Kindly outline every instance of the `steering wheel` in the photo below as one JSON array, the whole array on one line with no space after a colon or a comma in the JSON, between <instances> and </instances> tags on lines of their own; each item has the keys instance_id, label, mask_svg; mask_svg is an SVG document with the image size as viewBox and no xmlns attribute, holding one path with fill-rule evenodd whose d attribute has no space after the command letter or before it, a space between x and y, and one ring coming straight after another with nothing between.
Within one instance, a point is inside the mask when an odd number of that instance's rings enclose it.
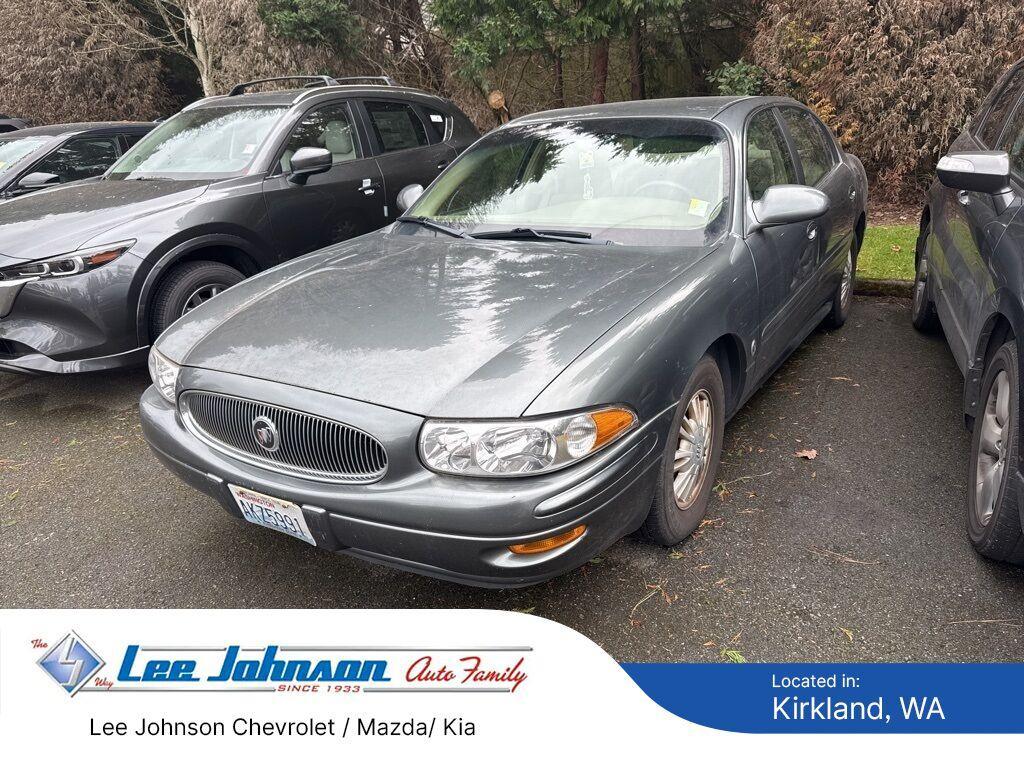
<instances>
[{"instance_id":1,"label":"steering wheel","mask_svg":"<svg viewBox=\"0 0 1024 768\"><path fill-rule=\"evenodd\" d=\"M639 195L646 189L650 187L661 186L668 187L683 193L684 196L692 198L694 197L690 190L679 183L667 180L653 180L643 184L634 191L634 195Z\"/></svg>"}]
</instances>

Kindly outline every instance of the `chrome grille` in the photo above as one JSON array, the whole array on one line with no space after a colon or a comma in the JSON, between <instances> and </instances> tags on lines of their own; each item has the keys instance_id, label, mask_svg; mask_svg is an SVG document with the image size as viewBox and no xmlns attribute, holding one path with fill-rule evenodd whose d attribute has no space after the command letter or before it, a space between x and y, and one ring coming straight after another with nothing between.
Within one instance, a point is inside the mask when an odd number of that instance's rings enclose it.
<instances>
[{"instance_id":1,"label":"chrome grille","mask_svg":"<svg viewBox=\"0 0 1024 768\"><path fill-rule=\"evenodd\" d=\"M211 446L240 460L287 474L321 481L345 483L368 483L381 478L387 469L387 458L383 445L367 433L345 424L295 410L238 397L190 389L180 396L179 405L185 424L192 433ZM275 451L267 450L257 442L253 423L262 417L271 420L277 429L279 444Z\"/></svg>"}]
</instances>

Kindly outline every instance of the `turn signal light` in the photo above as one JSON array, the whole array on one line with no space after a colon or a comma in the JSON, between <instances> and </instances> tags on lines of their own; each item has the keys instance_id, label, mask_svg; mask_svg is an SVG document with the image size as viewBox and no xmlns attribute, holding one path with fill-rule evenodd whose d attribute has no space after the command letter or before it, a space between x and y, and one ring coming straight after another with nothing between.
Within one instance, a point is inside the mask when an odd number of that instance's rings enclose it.
<instances>
[{"instance_id":1,"label":"turn signal light","mask_svg":"<svg viewBox=\"0 0 1024 768\"><path fill-rule=\"evenodd\" d=\"M594 450L605 445L633 426L636 421L636 417L631 411L615 408L592 412L590 416L596 425L596 434L594 444Z\"/></svg>"},{"instance_id":2,"label":"turn signal light","mask_svg":"<svg viewBox=\"0 0 1024 768\"><path fill-rule=\"evenodd\" d=\"M511 553L523 555L543 553L565 545L581 537L586 530L586 525L579 525L571 530L539 540L508 546Z\"/></svg>"}]
</instances>

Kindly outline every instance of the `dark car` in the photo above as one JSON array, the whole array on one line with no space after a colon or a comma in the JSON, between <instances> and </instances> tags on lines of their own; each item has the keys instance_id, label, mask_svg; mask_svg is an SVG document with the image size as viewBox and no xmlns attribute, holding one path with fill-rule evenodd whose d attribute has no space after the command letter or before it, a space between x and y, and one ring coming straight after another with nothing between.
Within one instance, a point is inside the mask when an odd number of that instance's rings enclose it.
<instances>
[{"instance_id":1,"label":"dark car","mask_svg":"<svg viewBox=\"0 0 1024 768\"><path fill-rule=\"evenodd\" d=\"M14 118L4 114L0 114L0 133L5 133L26 128L30 125L24 120L18 118Z\"/></svg>"},{"instance_id":2,"label":"dark car","mask_svg":"<svg viewBox=\"0 0 1024 768\"><path fill-rule=\"evenodd\" d=\"M859 161L843 152L809 109L790 99L724 97L633 102L547 112L514 121L482 138L430 186L395 225L259 275L190 313L160 336L149 357L154 383L140 403L144 433L159 458L185 481L214 497L236 516L326 548L432 575L484 586L525 586L574 568L641 526L659 544L673 545L698 527L714 483L726 421L820 322L841 326L849 313L854 270L865 223L866 180Z\"/></svg>"},{"instance_id":3,"label":"dark car","mask_svg":"<svg viewBox=\"0 0 1024 768\"><path fill-rule=\"evenodd\" d=\"M1024 565L1024 479L1019 449L1021 360L1017 338L1024 338L1024 170L1024 61L1017 63L997 84L980 110L938 163L937 182L932 185L922 216L916 251L916 270L912 314L913 323L921 331L942 330L965 379L963 407L966 426L972 431L968 478L967 530L972 544L983 556Z\"/></svg>"},{"instance_id":4,"label":"dark car","mask_svg":"<svg viewBox=\"0 0 1024 768\"><path fill-rule=\"evenodd\" d=\"M108 122L104 123L84 123L42 126L12 131L0 135L0 200L61 184L100 176L129 149L155 126L151 123Z\"/></svg>"},{"instance_id":5,"label":"dark car","mask_svg":"<svg viewBox=\"0 0 1024 768\"><path fill-rule=\"evenodd\" d=\"M343 85L328 77L304 78L319 87L263 92L245 92L266 82L241 84L228 96L203 99L159 125L99 178L36 193L0 205L0 370L76 373L144 363L148 345L174 320L245 277L308 252L384 226L394 220L396 192L412 183L427 184L479 134L453 103L427 93L386 83Z\"/></svg>"}]
</instances>

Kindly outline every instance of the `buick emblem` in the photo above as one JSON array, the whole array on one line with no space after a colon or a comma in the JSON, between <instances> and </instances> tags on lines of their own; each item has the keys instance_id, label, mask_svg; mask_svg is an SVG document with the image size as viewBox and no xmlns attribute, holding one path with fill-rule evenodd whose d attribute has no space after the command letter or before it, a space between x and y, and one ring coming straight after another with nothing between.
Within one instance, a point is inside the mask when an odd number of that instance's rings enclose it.
<instances>
[{"instance_id":1,"label":"buick emblem","mask_svg":"<svg viewBox=\"0 0 1024 768\"><path fill-rule=\"evenodd\" d=\"M271 452L276 452L280 446L280 437L276 426L271 419L265 416L260 416L253 420L252 427L253 435L257 444L266 451Z\"/></svg>"}]
</instances>

